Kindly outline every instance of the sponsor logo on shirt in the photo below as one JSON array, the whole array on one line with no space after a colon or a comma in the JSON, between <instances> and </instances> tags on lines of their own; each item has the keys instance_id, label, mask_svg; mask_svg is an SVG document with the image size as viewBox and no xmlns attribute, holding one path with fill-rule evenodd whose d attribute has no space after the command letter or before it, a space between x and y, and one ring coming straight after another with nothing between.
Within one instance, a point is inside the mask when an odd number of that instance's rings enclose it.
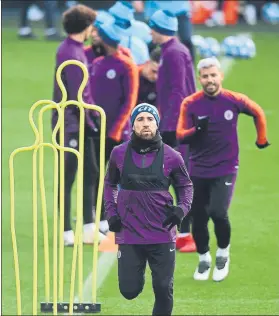
<instances>
[{"instance_id":1,"label":"sponsor logo on shirt","mask_svg":"<svg viewBox=\"0 0 279 316\"><path fill-rule=\"evenodd\" d=\"M149 151L151 148L149 147L145 149L140 149L141 154L142 153L145 153Z\"/></svg>"},{"instance_id":2,"label":"sponsor logo on shirt","mask_svg":"<svg viewBox=\"0 0 279 316\"><path fill-rule=\"evenodd\" d=\"M114 79L116 76L116 71L113 69L111 69L107 71L106 75L108 79Z\"/></svg>"},{"instance_id":3,"label":"sponsor logo on shirt","mask_svg":"<svg viewBox=\"0 0 279 316\"><path fill-rule=\"evenodd\" d=\"M232 111L230 110L228 110L224 112L224 116L226 120L232 120L234 115Z\"/></svg>"}]
</instances>

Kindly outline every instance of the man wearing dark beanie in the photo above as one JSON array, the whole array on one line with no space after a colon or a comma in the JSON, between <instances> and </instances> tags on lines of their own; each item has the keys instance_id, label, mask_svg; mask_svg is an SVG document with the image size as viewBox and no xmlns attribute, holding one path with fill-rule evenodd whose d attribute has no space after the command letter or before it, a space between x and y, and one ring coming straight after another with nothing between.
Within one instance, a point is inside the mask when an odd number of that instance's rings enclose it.
<instances>
[{"instance_id":1,"label":"man wearing dark beanie","mask_svg":"<svg viewBox=\"0 0 279 316\"><path fill-rule=\"evenodd\" d=\"M106 162L109 158L113 147L130 138L131 128L129 120L132 110L136 104L139 86L139 74L137 66L130 57L125 56L119 46L121 39L115 27L112 23L98 25L98 35L100 39L100 43L103 47L105 52L104 56L100 56L94 60L91 67L90 82L92 96L95 102L104 109L107 118L106 133L106 143L105 154ZM98 137L94 137L95 147L98 153L100 141ZM104 212L102 212L102 223L101 228L105 233L104 216ZM99 159L97 156L97 165L99 165ZM106 224L108 230L107 221Z\"/></svg>"},{"instance_id":2,"label":"man wearing dark beanie","mask_svg":"<svg viewBox=\"0 0 279 316\"><path fill-rule=\"evenodd\" d=\"M146 265L148 261L152 273L152 284L155 297L155 301L152 315L171 315L173 307L173 278L175 266L175 250L176 226L180 224L183 218L189 211L192 203L193 193L192 185L184 162L180 154L169 146L163 143L158 128L160 121L159 113L156 107L147 103L142 103L135 107L131 115L131 122L133 129L131 140L114 148L111 154L105 181L105 191L104 195L106 216L109 223L110 230L115 232L115 242L119 245L118 258L118 272L119 288L122 295L129 300L136 298L143 291ZM173 199L168 190L171 182L177 190L177 206L173 206ZM145 309L144 313L149 314Z\"/></svg>"},{"instance_id":3,"label":"man wearing dark beanie","mask_svg":"<svg viewBox=\"0 0 279 316\"><path fill-rule=\"evenodd\" d=\"M161 47L161 58L156 86L157 94L157 106L162 117L160 125L160 129L162 136L164 142L173 148L177 148L178 145L176 137L176 128L180 111L181 104L184 98L192 94L196 91L194 70L191 55L189 51L175 36L178 26L178 21L176 17L168 11L159 10L154 13L149 20L149 24L152 30L152 37L154 44L159 44ZM183 221L176 245L180 252L192 252L197 250L192 236L190 233L190 218L188 215Z\"/></svg>"},{"instance_id":4,"label":"man wearing dark beanie","mask_svg":"<svg viewBox=\"0 0 279 316\"><path fill-rule=\"evenodd\" d=\"M57 51L55 74L58 67L64 62L70 60L77 60L87 65L86 57L83 48L84 41L87 40L92 30L92 25L95 19L96 15L95 11L88 7L83 5L77 5L66 11L63 15L63 27L68 36L60 45ZM92 214L96 198L95 194L96 190L98 174L98 170L95 157L96 155L92 138L92 134L98 130L98 120L97 113L91 113L94 111L85 110L84 168L83 203L83 218L84 222L83 231L83 242L91 244L93 241L95 226ZM64 242L65 246L72 246L74 243L74 233L71 227L71 192L77 169L77 160L75 155L71 153L65 152L65 173L64 210ZM79 149L79 110L75 105L66 106L65 113L65 133L64 146ZM83 72L78 66L72 65L65 67L62 73L62 79L66 88L68 100L77 100L77 94L83 79ZM89 82L85 88L83 94L83 101L89 104L94 104L91 93ZM56 80L54 78L54 91L53 100L58 103L61 102L62 96ZM54 128L57 122L58 115L55 109L52 116L52 128ZM99 238L103 240L106 236L100 233Z\"/></svg>"}]
</instances>

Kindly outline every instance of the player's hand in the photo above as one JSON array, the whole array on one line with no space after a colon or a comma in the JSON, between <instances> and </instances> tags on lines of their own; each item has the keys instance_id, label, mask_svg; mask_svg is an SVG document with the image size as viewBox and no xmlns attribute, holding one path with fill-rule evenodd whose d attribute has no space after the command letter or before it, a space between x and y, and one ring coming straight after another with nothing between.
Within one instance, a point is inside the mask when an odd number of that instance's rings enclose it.
<instances>
[{"instance_id":1,"label":"player's hand","mask_svg":"<svg viewBox=\"0 0 279 316\"><path fill-rule=\"evenodd\" d=\"M181 225L180 224L184 216L184 212L183 211L180 207L168 205L169 204L165 205L165 209L167 213L167 216L162 225L164 228L168 226L169 225L168 229L169 231L175 226Z\"/></svg>"},{"instance_id":2,"label":"player's hand","mask_svg":"<svg viewBox=\"0 0 279 316\"><path fill-rule=\"evenodd\" d=\"M206 132L208 128L209 118L208 116L204 116L202 117L197 117L196 120L196 128L197 132Z\"/></svg>"},{"instance_id":3,"label":"player's hand","mask_svg":"<svg viewBox=\"0 0 279 316\"><path fill-rule=\"evenodd\" d=\"M256 141L256 145L259 149L263 149L271 145L268 141L267 142L263 144L258 144Z\"/></svg>"},{"instance_id":4,"label":"player's hand","mask_svg":"<svg viewBox=\"0 0 279 316\"><path fill-rule=\"evenodd\" d=\"M109 227L109 229L112 233L113 232L117 233L121 231L122 227L122 225L121 218L117 215L112 216L108 221Z\"/></svg>"}]
</instances>

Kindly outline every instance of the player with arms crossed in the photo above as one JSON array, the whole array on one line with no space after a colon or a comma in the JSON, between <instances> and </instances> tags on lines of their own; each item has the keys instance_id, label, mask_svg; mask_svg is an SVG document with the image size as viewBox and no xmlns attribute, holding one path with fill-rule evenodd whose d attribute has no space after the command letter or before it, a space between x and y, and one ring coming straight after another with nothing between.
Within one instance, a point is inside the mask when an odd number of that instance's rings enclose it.
<instances>
[{"instance_id":1,"label":"player with arms crossed","mask_svg":"<svg viewBox=\"0 0 279 316\"><path fill-rule=\"evenodd\" d=\"M253 117L257 132L256 146L261 149L266 148L269 144L267 138L267 129L265 115L261 107L245 95L222 88L223 75L219 61L215 58L205 58L198 63L199 79L203 90L183 99L177 129L177 137L184 143L190 143L189 171L194 188L194 196L191 211L193 218L193 235L199 255L199 264L194 274L194 280L208 280L211 266L211 256L209 250L209 238L208 225L209 217L213 220L218 247L216 255L216 265L213 272L213 281L221 281L228 275L230 258L229 254L231 231L230 222L228 216L228 210L232 196L238 168L238 157L239 153L237 133L237 122L239 114L243 113Z\"/></svg>"}]
</instances>

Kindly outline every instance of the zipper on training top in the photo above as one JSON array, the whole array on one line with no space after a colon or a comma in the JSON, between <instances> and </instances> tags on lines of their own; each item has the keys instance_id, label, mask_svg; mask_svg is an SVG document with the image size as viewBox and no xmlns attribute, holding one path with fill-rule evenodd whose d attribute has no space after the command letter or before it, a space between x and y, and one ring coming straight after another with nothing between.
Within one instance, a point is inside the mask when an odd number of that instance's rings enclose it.
<instances>
[{"instance_id":1,"label":"zipper on training top","mask_svg":"<svg viewBox=\"0 0 279 316\"><path fill-rule=\"evenodd\" d=\"M142 168L146 167L145 166L146 155L144 153L142 161Z\"/></svg>"}]
</instances>

